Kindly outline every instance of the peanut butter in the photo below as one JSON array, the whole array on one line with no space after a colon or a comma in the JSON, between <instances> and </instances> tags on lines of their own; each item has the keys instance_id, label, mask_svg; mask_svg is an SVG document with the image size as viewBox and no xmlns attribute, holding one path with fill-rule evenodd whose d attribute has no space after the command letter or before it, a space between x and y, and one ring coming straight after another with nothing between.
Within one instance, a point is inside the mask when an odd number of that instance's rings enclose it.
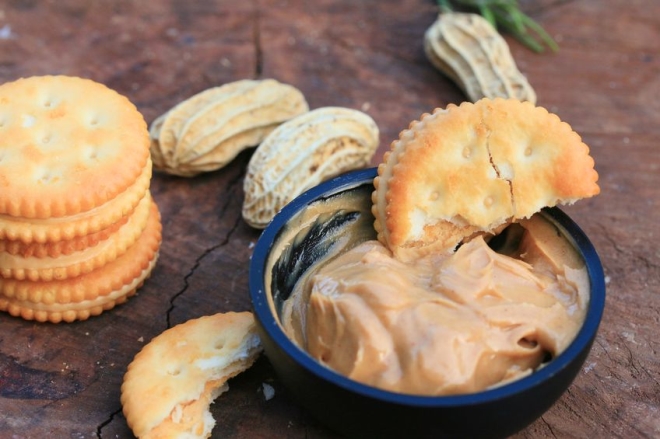
<instances>
[{"instance_id":1,"label":"peanut butter","mask_svg":"<svg viewBox=\"0 0 660 439\"><path fill-rule=\"evenodd\" d=\"M482 237L476 237L451 254L431 255L406 263L396 260L387 248L375 240L365 242L327 262L299 282L282 310L282 323L289 336L319 362L356 381L395 392L426 395L445 395L474 392L496 386L529 374L563 351L574 338L582 323L588 299L589 282L584 264L571 245L557 233L555 227L538 214L512 227L515 237L495 251Z\"/></svg>"}]
</instances>

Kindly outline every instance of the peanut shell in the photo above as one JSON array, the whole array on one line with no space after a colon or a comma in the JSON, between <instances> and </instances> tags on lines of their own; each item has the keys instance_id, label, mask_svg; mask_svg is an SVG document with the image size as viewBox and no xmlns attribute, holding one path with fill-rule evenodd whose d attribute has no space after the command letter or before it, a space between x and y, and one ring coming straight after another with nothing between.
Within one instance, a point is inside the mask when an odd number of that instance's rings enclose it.
<instances>
[{"instance_id":1,"label":"peanut shell","mask_svg":"<svg viewBox=\"0 0 660 439\"><path fill-rule=\"evenodd\" d=\"M299 116L281 125L270 133L257 149L249 162L244 184L245 197L242 210L243 217L247 223L256 228L264 228L283 207L299 194L327 179L348 171L361 168L368 165L379 144L379 130L374 120L365 113L351 109L339 107L322 107Z\"/></svg>"},{"instance_id":2,"label":"peanut shell","mask_svg":"<svg viewBox=\"0 0 660 439\"><path fill-rule=\"evenodd\" d=\"M427 57L433 65L457 84L473 103L484 97L493 98L499 97L516 99L536 104L536 94L526 78L518 69L505 40L489 22L478 14L450 12L440 14L438 18L425 34L424 47Z\"/></svg>"},{"instance_id":3,"label":"peanut shell","mask_svg":"<svg viewBox=\"0 0 660 439\"><path fill-rule=\"evenodd\" d=\"M284 121L308 111L308 105L303 95L298 89L271 79L263 80L241 80L203 91L182 102L155 120L150 127L151 147L155 168L172 174L188 177L222 168L232 160L243 150L258 145L268 133Z\"/></svg>"}]
</instances>

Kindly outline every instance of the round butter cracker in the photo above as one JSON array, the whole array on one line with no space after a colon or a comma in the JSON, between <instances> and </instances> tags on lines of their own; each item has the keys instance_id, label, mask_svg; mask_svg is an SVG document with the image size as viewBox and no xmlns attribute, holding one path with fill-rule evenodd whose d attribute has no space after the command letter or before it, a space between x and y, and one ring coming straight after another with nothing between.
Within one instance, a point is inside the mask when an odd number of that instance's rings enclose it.
<instances>
[{"instance_id":1,"label":"round butter cracker","mask_svg":"<svg viewBox=\"0 0 660 439\"><path fill-rule=\"evenodd\" d=\"M511 222L528 217L545 207L572 203L581 198L590 197L599 193L598 176L588 148L570 126L543 108L513 99L485 99L475 102L449 106L424 115L403 131L385 156L374 182L375 190L372 196L376 230L379 238L401 260L411 259L435 251L452 251L465 239L479 233L494 233Z\"/></svg>"},{"instance_id":2,"label":"round butter cracker","mask_svg":"<svg viewBox=\"0 0 660 439\"><path fill-rule=\"evenodd\" d=\"M32 257L43 258L47 257L56 258L62 255L68 255L72 253L82 251L97 244L111 236L127 223L132 213L121 218L107 227L98 231L69 239L65 239L53 242L47 242L43 243L35 242L25 242L18 240L0 239L0 252L5 252L14 256L20 256L26 258Z\"/></svg>"},{"instance_id":3,"label":"round butter cracker","mask_svg":"<svg viewBox=\"0 0 660 439\"><path fill-rule=\"evenodd\" d=\"M135 209L133 213L127 217L127 221L112 234L90 246L69 254L61 254L56 257L42 257L17 255L6 252L0 252L0 276L20 280L27 279L32 281L61 279L72 278L89 272L105 265L125 253L138 239L146 226L150 213L150 207L152 203L151 195L148 191L147 194ZM42 248L50 244L41 244Z\"/></svg>"},{"instance_id":4,"label":"round butter cracker","mask_svg":"<svg viewBox=\"0 0 660 439\"><path fill-rule=\"evenodd\" d=\"M115 198L133 184L146 166L149 155L149 136L144 118L127 98L92 80L66 76L33 76L0 85L0 214L23 218L38 218L63 217L89 211Z\"/></svg>"},{"instance_id":5,"label":"round butter cracker","mask_svg":"<svg viewBox=\"0 0 660 439\"><path fill-rule=\"evenodd\" d=\"M19 316L27 320L46 321L57 323L64 321L84 320L94 315L98 315L131 297L148 277L156 264L162 237L162 228L159 211L153 200L150 206L150 214L145 228L135 243L127 249L123 255L99 268L76 277L59 280L43 281L33 281L0 278L0 311L5 311L14 316Z\"/></svg>"},{"instance_id":6,"label":"round butter cracker","mask_svg":"<svg viewBox=\"0 0 660 439\"><path fill-rule=\"evenodd\" d=\"M88 211L63 217L55 217L42 219L36 218L21 218L0 214L0 240L19 241L27 244L36 243L40 244L57 243L87 236L105 230L132 213L140 201L143 200L149 190L153 167L149 158L135 182L123 192L102 205Z\"/></svg>"},{"instance_id":7,"label":"round butter cracker","mask_svg":"<svg viewBox=\"0 0 660 439\"><path fill-rule=\"evenodd\" d=\"M121 389L121 401L127 422L137 439L182 437L193 438L209 438L215 422L208 410L211 401L228 389L227 383L229 379L250 367L258 357L262 350L253 315L249 312L227 312L193 319L166 330L144 346L129 365Z\"/></svg>"}]
</instances>

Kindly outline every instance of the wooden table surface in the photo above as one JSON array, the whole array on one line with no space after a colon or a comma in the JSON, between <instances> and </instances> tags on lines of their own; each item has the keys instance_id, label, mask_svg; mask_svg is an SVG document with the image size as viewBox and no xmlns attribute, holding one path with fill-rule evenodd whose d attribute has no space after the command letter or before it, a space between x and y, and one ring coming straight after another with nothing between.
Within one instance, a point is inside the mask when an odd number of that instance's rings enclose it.
<instances>
[{"instance_id":1,"label":"wooden table surface","mask_svg":"<svg viewBox=\"0 0 660 439\"><path fill-rule=\"evenodd\" d=\"M430 65L422 50L423 32L436 19L437 8L432 0L328 0L166 1L4 0L0 2L0 82L43 73L77 75L101 81L132 99L149 122L178 102L204 89L245 78L274 78L298 87L305 95L311 108L334 105L361 109L374 117L382 132L375 165L401 130L423 113L465 99L459 89ZM645 0L545 0L522 2L523 8L560 42L559 53L535 54L508 38L515 59L538 93L538 102L572 125L590 147L600 175L601 195L565 209L588 234L603 260L608 292L606 310L595 344L579 376L557 404L516 438L660 438L660 225L660 2ZM135 354L154 336L177 323L214 312L250 310L247 283L249 257L260 232L247 226L241 218L242 182L250 152L243 153L225 169L190 179L155 174L151 188L163 216L164 236L159 263L144 287L127 303L88 321L71 324L39 324L0 314L0 438L131 438L119 401L123 373ZM266 357L262 357L254 367L230 382L230 391L217 400L211 410L217 422L213 438L322 438L335 437L292 401L280 384ZM265 382L275 388L275 396L267 401L261 388Z\"/></svg>"}]
</instances>

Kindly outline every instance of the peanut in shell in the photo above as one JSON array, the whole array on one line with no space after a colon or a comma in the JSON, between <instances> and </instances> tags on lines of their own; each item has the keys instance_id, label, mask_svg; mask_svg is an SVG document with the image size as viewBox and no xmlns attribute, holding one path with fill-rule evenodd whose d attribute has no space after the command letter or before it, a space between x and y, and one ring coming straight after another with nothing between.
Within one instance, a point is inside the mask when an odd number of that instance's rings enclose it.
<instances>
[{"instance_id":1,"label":"peanut in shell","mask_svg":"<svg viewBox=\"0 0 660 439\"><path fill-rule=\"evenodd\" d=\"M451 12L440 14L438 18L426 32L424 39L424 49L427 57L432 64L460 87L471 101L475 102L482 98L512 98L536 104L536 94L526 78L519 70L504 39L488 21L478 14Z\"/></svg>"},{"instance_id":2,"label":"peanut in shell","mask_svg":"<svg viewBox=\"0 0 660 439\"><path fill-rule=\"evenodd\" d=\"M241 80L205 90L182 102L154 120L150 128L151 150L155 168L171 174L188 177L222 168L237 156L241 151L258 145L269 133L283 122L308 111L309 107L302 93L294 87L271 79L263 80Z\"/></svg>"},{"instance_id":3,"label":"peanut in shell","mask_svg":"<svg viewBox=\"0 0 660 439\"><path fill-rule=\"evenodd\" d=\"M245 198L242 209L243 219L254 228L264 228L283 207L299 194L327 179L348 171L361 168L368 165L379 144L379 130L374 120L366 114L357 110L340 107L322 107L299 116L281 125L269 134L256 150L249 163L244 183Z\"/></svg>"}]
</instances>

